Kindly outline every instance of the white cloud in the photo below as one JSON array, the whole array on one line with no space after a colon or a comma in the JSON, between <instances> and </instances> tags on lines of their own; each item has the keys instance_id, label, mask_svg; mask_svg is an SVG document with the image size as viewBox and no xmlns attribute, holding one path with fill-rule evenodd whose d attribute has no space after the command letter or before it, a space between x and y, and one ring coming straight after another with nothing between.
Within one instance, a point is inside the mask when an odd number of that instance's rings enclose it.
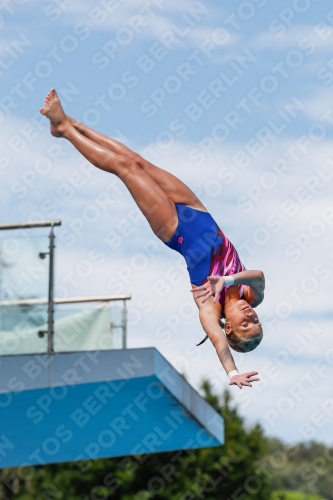
<instances>
[{"instance_id":1,"label":"white cloud","mask_svg":"<svg viewBox=\"0 0 333 500\"><path fill-rule=\"evenodd\" d=\"M311 120L316 121L321 120L324 114L328 113L330 121L331 121L330 125L332 126L333 114L331 103L332 90L332 86L323 86L307 98L304 103L306 105L306 109L305 113ZM328 147L327 149L327 155L329 154ZM326 119L326 124L328 123Z\"/></svg>"},{"instance_id":2,"label":"white cloud","mask_svg":"<svg viewBox=\"0 0 333 500\"><path fill-rule=\"evenodd\" d=\"M310 51L309 43L313 44L311 50L316 50L329 52L333 42L333 34L324 39L316 33L312 24L306 25L296 25L288 30L280 36L268 31L266 31L259 33L248 41L247 45L254 49L261 51L262 50L266 50L279 51L287 49L298 48L301 41L301 47L303 51Z\"/></svg>"},{"instance_id":3,"label":"white cloud","mask_svg":"<svg viewBox=\"0 0 333 500\"><path fill-rule=\"evenodd\" d=\"M39 9L39 15L43 17L50 30L59 26L73 30L73 26L80 23L89 28L92 34L98 34L107 36L104 43L110 40L122 47L141 45L147 41L155 42L165 31L174 30L174 38L167 38L165 43L168 51L192 48L196 48L205 38L210 38L217 27L209 23L217 16L221 17L223 13L221 8L217 8L204 2L192 2L188 0L181 2L174 0L153 3L142 0L130 0L115 2L112 7L108 8L101 3L90 0L79 1L75 0L62 7L51 4L47 5L40 0L34 0L34 18L30 20L32 24L36 16L36 9ZM49 33L39 29L37 34L39 38L34 37L34 45L46 45ZM16 25L16 30L24 30L26 19L22 20L22 15L12 19L12 26ZM225 46L223 42L223 48L229 47L239 42L239 37L233 33ZM29 17L32 11L28 7L22 6L21 15L26 10L25 14ZM217 46L221 45L221 40L215 42Z\"/></svg>"}]
</instances>

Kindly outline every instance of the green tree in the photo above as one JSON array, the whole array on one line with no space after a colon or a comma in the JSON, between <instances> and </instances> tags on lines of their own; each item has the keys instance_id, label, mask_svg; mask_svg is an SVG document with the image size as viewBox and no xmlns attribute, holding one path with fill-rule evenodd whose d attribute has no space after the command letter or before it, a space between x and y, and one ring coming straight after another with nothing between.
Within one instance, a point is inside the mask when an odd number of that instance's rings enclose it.
<instances>
[{"instance_id":1,"label":"green tree","mask_svg":"<svg viewBox=\"0 0 333 500\"><path fill-rule=\"evenodd\" d=\"M312 495L316 495L326 498L332 498L333 490L333 448L329 448L320 443L310 442L293 446L288 446L276 439L269 439L267 442L269 452L266 459L268 466L268 472L271 478L271 484L274 490L292 490Z\"/></svg>"},{"instance_id":2,"label":"green tree","mask_svg":"<svg viewBox=\"0 0 333 500\"><path fill-rule=\"evenodd\" d=\"M317 495L310 495L300 492L294 491L296 492L290 491L274 491L272 495L271 500L326 500L322 497Z\"/></svg>"}]
</instances>

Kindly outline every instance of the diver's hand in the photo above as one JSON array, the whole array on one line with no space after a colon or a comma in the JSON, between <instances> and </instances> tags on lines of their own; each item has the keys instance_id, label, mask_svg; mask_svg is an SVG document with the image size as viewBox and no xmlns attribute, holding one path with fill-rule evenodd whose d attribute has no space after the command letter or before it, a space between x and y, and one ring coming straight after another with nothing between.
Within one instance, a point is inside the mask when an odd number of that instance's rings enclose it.
<instances>
[{"instance_id":1,"label":"diver's hand","mask_svg":"<svg viewBox=\"0 0 333 500\"><path fill-rule=\"evenodd\" d=\"M251 381L252 382L261 380L258 378L251 378L258 374L258 372L254 371L251 372L249 372L242 374L234 375L231 379L229 383L229 385L237 385L241 390L243 386L247 386L252 387Z\"/></svg>"},{"instance_id":2,"label":"diver's hand","mask_svg":"<svg viewBox=\"0 0 333 500\"><path fill-rule=\"evenodd\" d=\"M194 297L197 298L204 297L201 303L204 303L209 297L214 296L214 302L216 302L218 297L225 285L225 281L224 277L218 276L210 276L206 278L208 280L204 285L196 287L191 289L191 292L200 292Z\"/></svg>"}]
</instances>

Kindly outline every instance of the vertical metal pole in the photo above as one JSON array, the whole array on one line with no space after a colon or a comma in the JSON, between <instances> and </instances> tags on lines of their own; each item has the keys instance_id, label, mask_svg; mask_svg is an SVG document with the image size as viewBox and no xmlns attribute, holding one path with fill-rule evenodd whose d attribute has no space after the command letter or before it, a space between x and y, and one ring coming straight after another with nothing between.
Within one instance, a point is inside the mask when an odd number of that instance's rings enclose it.
<instances>
[{"instance_id":1,"label":"vertical metal pole","mask_svg":"<svg viewBox=\"0 0 333 500\"><path fill-rule=\"evenodd\" d=\"M55 238L53 230L53 226L51 226L51 231L49 237L50 241L49 250L50 250L49 255L49 282L48 305L48 353L53 352L53 326L54 318L53 320L54 308L54 299L53 295L54 281L54 240Z\"/></svg>"},{"instance_id":2,"label":"vertical metal pole","mask_svg":"<svg viewBox=\"0 0 333 500\"><path fill-rule=\"evenodd\" d=\"M123 301L122 318L122 348L125 349L126 349L127 345L127 317L126 300Z\"/></svg>"}]
</instances>

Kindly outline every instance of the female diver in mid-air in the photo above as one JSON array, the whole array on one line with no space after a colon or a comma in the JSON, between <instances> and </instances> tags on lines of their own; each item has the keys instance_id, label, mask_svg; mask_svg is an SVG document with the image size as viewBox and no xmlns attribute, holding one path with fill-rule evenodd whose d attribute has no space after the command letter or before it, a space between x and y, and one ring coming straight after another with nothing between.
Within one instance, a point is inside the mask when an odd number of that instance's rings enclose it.
<instances>
[{"instance_id":1,"label":"female diver in mid-air","mask_svg":"<svg viewBox=\"0 0 333 500\"><path fill-rule=\"evenodd\" d=\"M256 270L246 270L235 249L197 197L184 183L171 174L155 166L117 141L101 134L66 116L56 93L53 88L46 96L41 113L49 118L51 126L51 135L69 140L78 151L90 162L98 168L114 174L123 181L156 236L169 247L181 253L185 258L192 286L193 297L198 307L201 324L207 335L203 341L209 338L215 347L218 356L230 380L229 385L235 384L241 389L243 385L252 387L251 382L259 380L255 371L239 374L229 347L239 352L248 352L256 348L263 338L263 331L257 315L253 308L263 301L265 282L263 272ZM221 327L221 318L225 318L224 333Z\"/></svg>"}]
</instances>

